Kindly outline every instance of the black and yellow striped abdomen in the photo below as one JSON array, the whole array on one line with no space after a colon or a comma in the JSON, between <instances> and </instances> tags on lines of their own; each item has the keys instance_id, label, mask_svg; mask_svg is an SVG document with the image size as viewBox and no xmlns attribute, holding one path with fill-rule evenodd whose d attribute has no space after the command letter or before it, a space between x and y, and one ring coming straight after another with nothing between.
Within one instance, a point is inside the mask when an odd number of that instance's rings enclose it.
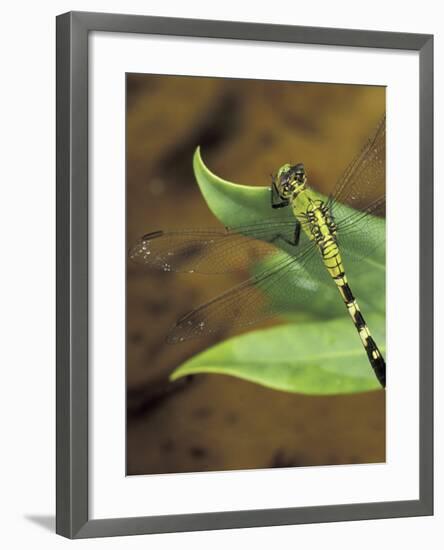
<instances>
[{"instance_id":1,"label":"black and yellow striped abdomen","mask_svg":"<svg viewBox=\"0 0 444 550\"><path fill-rule=\"evenodd\" d=\"M374 340L371 335L368 327L360 310L357 302L347 281L340 254L335 238L332 236L328 236L319 245L319 247L324 264L335 282L349 314L358 332L360 338L376 376L383 387L386 385L386 368L385 361Z\"/></svg>"},{"instance_id":2,"label":"black and yellow striped abdomen","mask_svg":"<svg viewBox=\"0 0 444 550\"><path fill-rule=\"evenodd\" d=\"M386 368L385 361L374 340L371 335L367 325L350 288L345 275L334 279L337 286L359 335L368 357L370 363L374 371L376 376L383 387L386 385Z\"/></svg>"}]
</instances>

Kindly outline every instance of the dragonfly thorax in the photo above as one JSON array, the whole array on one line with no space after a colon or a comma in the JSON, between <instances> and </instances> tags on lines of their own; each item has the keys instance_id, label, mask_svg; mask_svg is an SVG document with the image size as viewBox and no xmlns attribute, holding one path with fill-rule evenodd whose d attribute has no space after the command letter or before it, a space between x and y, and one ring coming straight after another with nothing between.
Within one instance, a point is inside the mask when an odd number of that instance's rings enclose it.
<instances>
[{"instance_id":1,"label":"dragonfly thorax","mask_svg":"<svg viewBox=\"0 0 444 550\"><path fill-rule=\"evenodd\" d=\"M307 223L309 236L319 244L328 242L335 239L337 228L332 215L327 205L321 200L310 200L305 215L305 219Z\"/></svg>"},{"instance_id":2,"label":"dragonfly thorax","mask_svg":"<svg viewBox=\"0 0 444 550\"><path fill-rule=\"evenodd\" d=\"M285 199L296 198L301 191L305 190L306 186L306 180L307 180L304 166L301 162L295 165L285 164L279 169L276 178L276 188L281 199Z\"/></svg>"}]
</instances>

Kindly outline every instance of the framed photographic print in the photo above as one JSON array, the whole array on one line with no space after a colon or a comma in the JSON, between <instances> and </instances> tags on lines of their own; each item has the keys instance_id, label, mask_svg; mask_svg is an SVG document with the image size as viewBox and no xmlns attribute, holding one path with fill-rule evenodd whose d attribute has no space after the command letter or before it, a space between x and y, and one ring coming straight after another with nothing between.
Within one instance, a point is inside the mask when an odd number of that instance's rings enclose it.
<instances>
[{"instance_id":1,"label":"framed photographic print","mask_svg":"<svg viewBox=\"0 0 444 550\"><path fill-rule=\"evenodd\" d=\"M57 533L74 538L429 515L433 513L433 249L433 37L428 35L75 12L58 16L57 20Z\"/></svg>"}]
</instances>

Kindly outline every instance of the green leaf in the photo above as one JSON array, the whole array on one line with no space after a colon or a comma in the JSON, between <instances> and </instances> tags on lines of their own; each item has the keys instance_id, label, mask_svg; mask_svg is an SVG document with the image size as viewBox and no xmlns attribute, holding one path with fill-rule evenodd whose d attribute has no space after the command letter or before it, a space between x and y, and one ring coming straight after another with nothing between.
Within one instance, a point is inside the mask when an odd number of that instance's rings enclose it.
<instances>
[{"instance_id":1,"label":"green leaf","mask_svg":"<svg viewBox=\"0 0 444 550\"><path fill-rule=\"evenodd\" d=\"M191 358L174 371L171 376L172 380L192 374L213 373L235 376L276 390L315 395L343 394L367 391L380 388L359 338L350 319L345 318L321 322L280 325L272 328L251 332L227 340ZM369 325L382 352L385 348L385 325L384 316L374 315L369 318Z\"/></svg>"},{"instance_id":2,"label":"green leaf","mask_svg":"<svg viewBox=\"0 0 444 550\"><path fill-rule=\"evenodd\" d=\"M289 319L299 319L305 315L323 321L294 323L248 333L223 342L188 360L172 374L172 379L195 373L217 373L239 377L278 390L318 395L359 392L380 388L353 324L349 318L335 285L320 262L313 261L304 265L305 272L295 277L291 270L280 274L279 285L270 285L268 296ZM366 215L364 224L344 234L338 231L341 252L350 284L380 348L383 353L385 337L385 246L379 246L385 234L385 220ZM205 165L197 148L193 161L195 174L201 191L210 209L224 225L237 227L272 219L288 219L288 209L271 209L269 188L240 185L224 180L211 172ZM337 205L336 222L357 212L345 205ZM288 254L297 255L299 250L278 240L275 244ZM254 272L265 267L263 263L252 267ZM325 198L318 193L320 200Z\"/></svg>"}]
</instances>

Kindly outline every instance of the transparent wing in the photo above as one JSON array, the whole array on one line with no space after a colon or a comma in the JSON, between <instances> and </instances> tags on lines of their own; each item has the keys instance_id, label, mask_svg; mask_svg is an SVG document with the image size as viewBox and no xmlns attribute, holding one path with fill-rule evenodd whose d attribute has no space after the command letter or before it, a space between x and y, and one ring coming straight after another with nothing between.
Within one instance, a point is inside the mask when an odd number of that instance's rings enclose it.
<instances>
[{"instance_id":1,"label":"transparent wing","mask_svg":"<svg viewBox=\"0 0 444 550\"><path fill-rule=\"evenodd\" d=\"M369 267L359 261L365 258L374 257L379 261L384 257L385 243L385 224L379 217L385 215L385 145L386 125L384 116L373 134L361 152L349 166L337 184L328 202L329 206L338 229L337 238L343 258L346 270L358 272Z\"/></svg>"},{"instance_id":2,"label":"transparent wing","mask_svg":"<svg viewBox=\"0 0 444 550\"><path fill-rule=\"evenodd\" d=\"M288 304L292 299L292 294L297 293L300 301L315 297L319 289L320 284L316 276L312 276L311 264L316 267L316 272L320 274L324 271L318 252L311 243L304 244L297 256L291 256L282 251L267 259L256 266L254 275L242 283L195 309L178 320L168 337L169 342L175 343L194 338L216 333L223 327L237 328L249 326L260 321L279 314L288 312Z\"/></svg>"},{"instance_id":3,"label":"transparent wing","mask_svg":"<svg viewBox=\"0 0 444 550\"><path fill-rule=\"evenodd\" d=\"M385 146L386 128L386 120L384 115L377 128L360 153L348 167L343 175L337 183L330 199L330 202L346 204L357 210L365 211L372 204L372 215L385 215L385 170L386 150Z\"/></svg>"},{"instance_id":4,"label":"transparent wing","mask_svg":"<svg viewBox=\"0 0 444 550\"><path fill-rule=\"evenodd\" d=\"M275 219L262 221L252 225L226 229L221 231L209 229L161 231L150 233L141 238L132 248L129 253L130 259L137 263L165 271L186 272L196 272L210 274L224 273L245 270L258 261L269 256L280 253L274 245L280 239L290 242L294 241L294 235L297 222L293 216L292 218L280 220Z\"/></svg>"},{"instance_id":5,"label":"transparent wing","mask_svg":"<svg viewBox=\"0 0 444 550\"><path fill-rule=\"evenodd\" d=\"M385 203L385 197L380 197L368 205L366 211L353 211L348 207L339 203L334 204L332 211L337 227L337 240L346 268L352 266L361 260L376 254L380 255L379 251L383 251L385 247L385 223L382 218L374 216L373 213L381 207L381 203Z\"/></svg>"}]
</instances>

